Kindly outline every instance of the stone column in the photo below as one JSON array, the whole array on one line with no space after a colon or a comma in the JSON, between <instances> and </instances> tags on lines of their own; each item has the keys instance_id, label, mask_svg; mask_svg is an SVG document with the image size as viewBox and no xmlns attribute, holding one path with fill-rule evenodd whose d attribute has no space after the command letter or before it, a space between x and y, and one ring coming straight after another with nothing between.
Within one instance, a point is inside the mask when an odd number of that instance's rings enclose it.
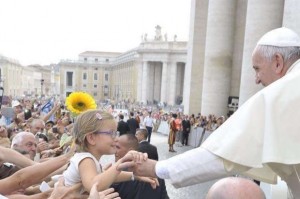
<instances>
[{"instance_id":1,"label":"stone column","mask_svg":"<svg viewBox=\"0 0 300 199\"><path fill-rule=\"evenodd\" d=\"M255 84L255 73L252 66L252 53L255 47L258 40L267 32L275 28L278 28L282 26L282 16L284 4L284 0L252 0L248 1L247 12L246 24L244 41L243 59L240 90L239 107L249 98L263 87Z\"/></svg>"},{"instance_id":2,"label":"stone column","mask_svg":"<svg viewBox=\"0 0 300 199\"><path fill-rule=\"evenodd\" d=\"M172 62L169 68L169 77L170 79L169 83L168 102L169 105L173 105L175 104L176 90L177 71L177 64L176 62Z\"/></svg>"},{"instance_id":3,"label":"stone column","mask_svg":"<svg viewBox=\"0 0 300 199\"><path fill-rule=\"evenodd\" d=\"M160 101L161 103L169 101L167 99L167 94L168 78L168 64L167 62L163 62L162 68L162 72L161 87L161 96Z\"/></svg>"},{"instance_id":4,"label":"stone column","mask_svg":"<svg viewBox=\"0 0 300 199\"><path fill-rule=\"evenodd\" d=\"M154 84L153 99L157 101L155 102L159 102L160 100L161 89L162 69L161 62L155 62L154 73Z\"/></svg>"},{"instance_id":5,"label":"stone column","mask_svg":"<svg viewBox=\"0 0 300 199\"><path fill-rule=\"evenodd\" d=\"M219 1L209 1L208 20L207 25L206 48L205 54L204 73L201 113L205 115L214 114L219 115L227 115L228 110L227 105L230 89L233 43L234 30L236 7L236 0L221 0Z\"/></svg>"},{"instance_id":6,"label":"stone column","mask_svg":"<svg viewBox=\"0 0 300 199\"><path fill-rule=\"evenodd\" d=\"M187 49L187 61L185 69L184 86L183 96L184 112L186 114L198 113L201 109L202 94L203 80L203 71L204 65L205 49L207 21L208 6L209 2L208 0L205 1L193 0L191 2L190 28L189 33L189 39Z\"/></svg>"},{"instance_id":7,"label":"stone column","mask_svg":"<svg viewBox=\"0 0 300 199\"><path fill-rule=\"evenodd\" d=\"M148 67L148 62L144 61L146 62L143 62L142 80L142 99L141 101L145 104L146 104L148 97L147 99L148 95L148 69L149 65Z\"/></svg>"},{"instance_id":8,"label":"stone column","mask_svg":"<svg viewBox=\"0 0 300 199\"><path fill-rule=\"evenodd\" d=\"M241 76L243 52L244 44L244 39L246 22L247 6L247 0L239 0L237 3L236 19L235 26L233 54L232 68L231 77L231 85L230 96L239 97L240 87Z\"/></svg>"},{"instance_id":9,"label":"stone column","mask_svg":"<svg viewBox=\"0 0 300 199\"><path fill-rule=\"evenodd\" d=\"M300 14L299 10L300 6L300 1L298 0L285 0L284 3L283 23L283 26L291 29L298 33L300 36L300 28L299 24L300 18Z\"/></svg>"},{"instance_id":10,"label":"stone column","mask_svg":"<svg viewBox=\"0 0 300 199\"><path fill-rule=\"evenodd\" d=\"M147 85L148 83L147 90L147 99L150 103L151 102L153 101L154 91L154 84L155 84L154 80L155 64L154 62L148 62L148 73L147 77L148 75L147 83L148 81Z\"/></svg>"}]
</instances>

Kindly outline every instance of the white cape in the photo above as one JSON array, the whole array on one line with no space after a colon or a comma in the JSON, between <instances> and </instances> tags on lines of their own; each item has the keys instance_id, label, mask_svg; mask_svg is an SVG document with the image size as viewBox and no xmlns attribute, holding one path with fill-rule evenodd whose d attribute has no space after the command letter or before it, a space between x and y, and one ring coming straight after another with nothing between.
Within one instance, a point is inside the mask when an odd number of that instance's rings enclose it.
<instances>
[{"instance_id":1,"label":"white cape","mask_svg":"<svg viewBox=\"0 0 300 199\"><path fill-rule=\"evenodd\" d=\"M210 136L201 146L214 154L234 163L253 168L247 172L251 176L257 179L262 179L270 183L275 183L278 175L269 167L268 163L279 163L287 165L300 164L300 59L293 64L285 76L258 92L239 108L223 125L210 135Z\"/></svg>"}]
</instances>

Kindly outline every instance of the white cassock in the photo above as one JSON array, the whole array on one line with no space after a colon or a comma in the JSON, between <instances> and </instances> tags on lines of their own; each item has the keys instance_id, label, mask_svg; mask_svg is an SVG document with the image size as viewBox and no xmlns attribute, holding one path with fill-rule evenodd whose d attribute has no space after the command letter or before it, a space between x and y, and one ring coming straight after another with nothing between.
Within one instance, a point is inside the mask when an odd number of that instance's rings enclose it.
<instances>
[{"instance_id":1,"label":"white cassock","mask_svg":"<svg viewBox=\"0 0 300 199\"><path fill-rule=\"evenodd\" d=\"M158 162L156 166L156 172L159 177L165 178L169 178L175 187L179 187L186 186L211 180L227 176L230 174L239 173L246 176L269 183L276 183L278 175L286 182L295 198L300 198L300 108L300 59L292 65L285 76L271 84L257 93L245 103L220 127L198 148L163 161Z\"/></svg>"}]
</instances>

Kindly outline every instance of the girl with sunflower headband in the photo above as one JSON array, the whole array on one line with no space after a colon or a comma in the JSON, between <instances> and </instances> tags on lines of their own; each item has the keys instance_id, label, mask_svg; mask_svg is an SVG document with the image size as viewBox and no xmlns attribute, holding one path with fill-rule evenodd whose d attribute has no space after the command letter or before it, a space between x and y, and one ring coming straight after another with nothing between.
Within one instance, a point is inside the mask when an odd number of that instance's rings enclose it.
<instances>
[{"instance_id":1,"label":"girl with sunflower headband","mask_svg":"<svg viewBox=\"0 0 300 199\"><path fill-rule=\"evenodd\" d=\"M115 144L116 138L118 135L116 122L111 114L107 112L98 110L89 110L80 114L76 119L73 129L73 137L77 146L77 151L70 161L70 165L63 174L66 186L70 186L81 182L83 187L82 192L87 191L88 193L96 182L98 191L102 191L110 187L111 183L133 180L133 172L128 172L117 170L118 165L124 161L129 156L133 156L135 163L139 163L147 159L147 155L135 151L131 151L126 154L123 159L121 159L105 171L103 171L99 161L102 155L110 155L116 152ZM150 183L154 187L156 187L157 181L151 178L137 177L137 179Z\"/></svg>"}]
</instances>

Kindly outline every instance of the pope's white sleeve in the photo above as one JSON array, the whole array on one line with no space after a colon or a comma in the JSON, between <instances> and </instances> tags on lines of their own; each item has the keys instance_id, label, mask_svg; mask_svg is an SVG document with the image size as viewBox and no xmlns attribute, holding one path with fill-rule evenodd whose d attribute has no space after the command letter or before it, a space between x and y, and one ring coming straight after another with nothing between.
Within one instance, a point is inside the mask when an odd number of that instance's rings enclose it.
<instances>
[{"instance_id":1,"label":"pope's white sleeve","mask_svg":"<svg viewBox=\"0 0 300 199\"><path fill-rule=\"evenodd\" d=\"M203 148L199 147L199 148L194 149L173 157L166 160L159 161L156 165L156 175L160 178L166 179L170 179L172 184L177 188L191 185L212 180L232 175L235 173L230 173L225 170L223 162L223 159L215 155L207 150Z\"/></svg>"}]
</instances>

